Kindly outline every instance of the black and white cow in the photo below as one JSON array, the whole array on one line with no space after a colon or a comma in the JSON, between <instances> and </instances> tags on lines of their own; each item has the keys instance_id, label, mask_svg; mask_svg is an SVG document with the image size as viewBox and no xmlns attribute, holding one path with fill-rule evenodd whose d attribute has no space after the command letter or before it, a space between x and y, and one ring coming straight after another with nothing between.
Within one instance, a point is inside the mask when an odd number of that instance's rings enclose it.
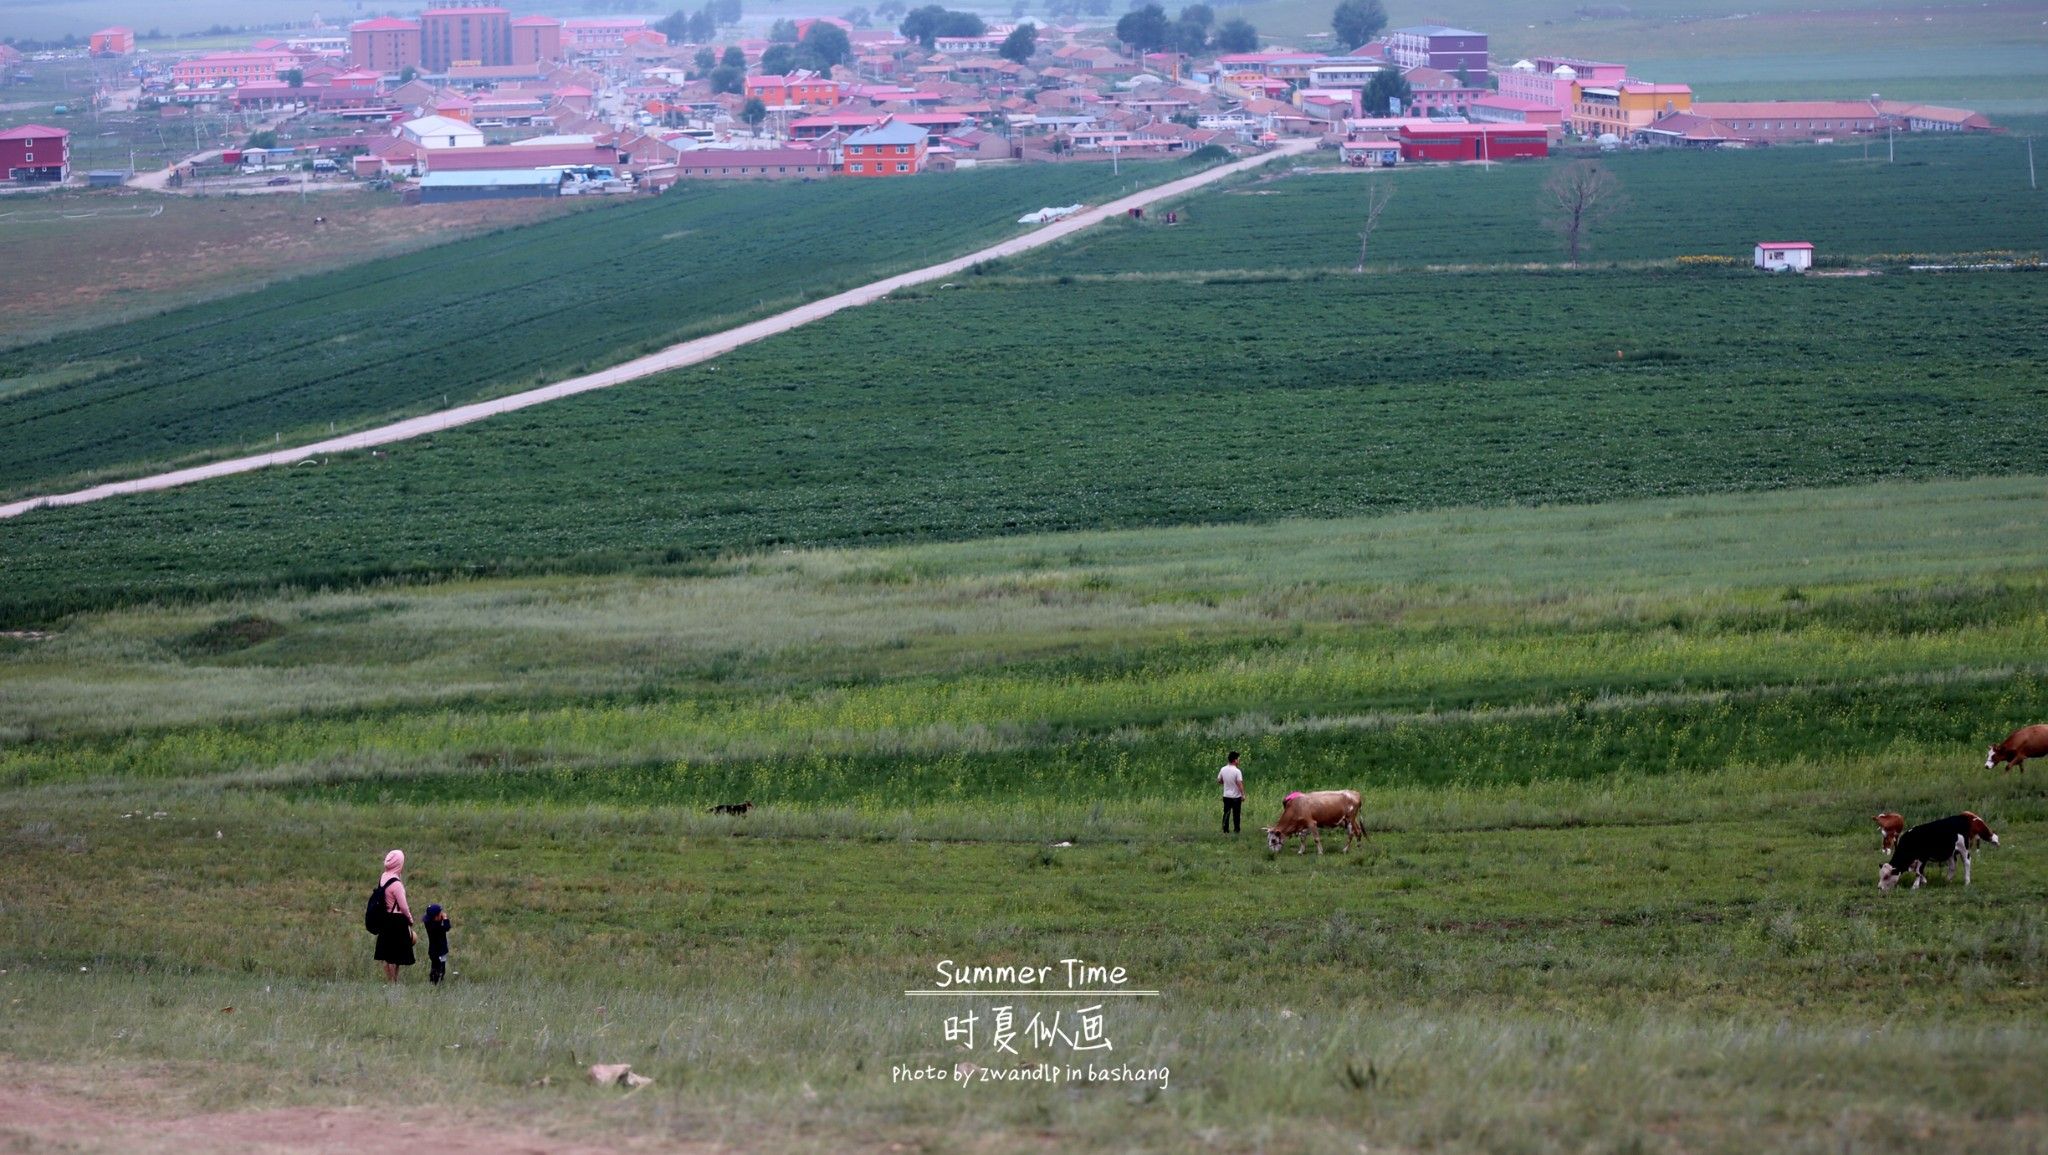
<instances>
[{"instance_id":1,"label":"black and white cow","mask_svg":"<svg viewBox=\"0 0 2048 1155\"><path fill-rule=\"evenodd\" d=\"M1971 856L1973 847L1981 840L1995 846L1999 844L1998 836L1975 814L1966 812L1912 827L1899 836L1890 860L1880 868L1880 888L1885 891L1892 890L1908 873L1916 876L1912 888L1919 888L1925 881L1925 866L1946 864L1948 880L1953 880L1957 858L1961 859L1966 887L1971 881Z\"/></svg>"}]
</instances>

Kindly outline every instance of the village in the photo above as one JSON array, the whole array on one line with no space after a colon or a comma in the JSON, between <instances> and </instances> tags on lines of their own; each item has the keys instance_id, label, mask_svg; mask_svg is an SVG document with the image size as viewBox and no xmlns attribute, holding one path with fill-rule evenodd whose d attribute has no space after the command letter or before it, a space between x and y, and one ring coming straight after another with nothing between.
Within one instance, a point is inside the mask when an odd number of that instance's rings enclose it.
<instances>
[{"instance_id":1,"label":"village","mask_svg":"<svg viewBox=\"0 0 2048 1155\"><path fill-rule=\"evenodd\" d=\"M1380 30L1338 54L1259 46L1256 31L1239 19L1214 29L1210 9L1192 4L1175 21L1151 4L1115 22L1003 23L932 7L880 28L864 8L833 16L738 24L738 4L673 18L516 16L501 6L447 4L408 18L384 16L193 54L151 51L125 26L94 32L81 54L108 70L89 99L100 108L190 128L194 149L159 169L73 168L71 130L29 122L0 132L0 170L13 186L137 186L168 191L299 192L398 187L419 202L660 192L680 181L896 178L997 163L1116 163L1217 149L1245 155L1287 138L1313 137L1347 166L1513 161L1565 150L1751 148L1914 133L1998 131L1974 110L1887 100L1878 94L1834 100L1707 101L1680 79L1635 77L1626 64L1560 55L1496 62L1484 32L1432 24ZM19 81L59 58L0 44L0 74Z\"/></svg>"}]
</instances>

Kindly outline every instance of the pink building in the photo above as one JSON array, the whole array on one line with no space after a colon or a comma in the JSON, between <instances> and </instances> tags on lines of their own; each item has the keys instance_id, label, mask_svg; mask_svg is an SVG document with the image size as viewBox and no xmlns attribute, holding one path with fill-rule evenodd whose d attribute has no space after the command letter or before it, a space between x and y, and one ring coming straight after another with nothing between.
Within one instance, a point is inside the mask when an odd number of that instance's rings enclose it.
<instances>
[{"instance_id":1,"label":"pink building","mask_svg":"<svg viewBox=\"0 0 2048 1155\"><path fill-rule=\"evenodd\" d=\"M1466 110L1469 118L1475 123L1520 124L1542 125L1561 129L1564 121L1565 111L1543 102L1500 95L1490 95L1472 101Z\"/></svg>"},{"instance_id":2,"label":"pink building","mask_svg":"<svg viewBox=\"0 0 2048 1155\"><path fill-rule=\"evenodd\" d=\"M297 58L291 52L232 53L222 52L176 63L172 69L172 83L190 85L229 83L240 84L249 82L275 79L281 73L299 66Z\"/></svg>"},{"instance_id":3,"label":"pink building","mask_svg":"<svg viewBox=\"0 0 2048 1155\"><path fill-rule=\"evenodd\" d=\"M1618 86L1627 78L1624 65L1565 57L1540 57L1533 60L1520 60L1498 74L1498 93L1500 97L1541 104L1562 113L1569 111L1574 103L1574 84L1606 87Z\"/></svg>"}]
</instances>

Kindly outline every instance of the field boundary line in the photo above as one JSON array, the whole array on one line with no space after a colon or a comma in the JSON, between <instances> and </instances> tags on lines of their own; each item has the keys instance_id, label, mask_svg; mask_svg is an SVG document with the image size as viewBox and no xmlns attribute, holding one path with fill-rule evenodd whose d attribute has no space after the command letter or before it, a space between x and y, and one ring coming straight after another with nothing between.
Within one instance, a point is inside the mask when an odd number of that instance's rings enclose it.
<instances>
[{"instance_id":1,"label":"field boundary line","mask_svg":"<svg viewBox=\"0 0 2048 1155\"><path fill-rule=\"evenodd\" d=\"M56 494L31 497L0 505L0 520L41 508L83 504L117 496L176 488L201 481L299 462L322 454L346 452L397 443L594 390L606 388L707 361L741 347L883 298L894 291L967 271L977 264L1036 249L1134 209L1186 194L1207 185L1315 147L1313 138L1285 142L1270 152L1218 166L1129 195L953 259L869 283L735 328L692 339L611 367L546 386L299 446Z\"/></svg>"}]
</instances>

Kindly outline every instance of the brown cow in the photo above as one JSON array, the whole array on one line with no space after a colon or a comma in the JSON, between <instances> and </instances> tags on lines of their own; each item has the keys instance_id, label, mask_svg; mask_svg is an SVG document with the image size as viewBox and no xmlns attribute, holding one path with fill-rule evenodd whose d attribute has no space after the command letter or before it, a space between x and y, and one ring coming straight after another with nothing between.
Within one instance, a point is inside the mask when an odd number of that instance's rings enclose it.
<instances>
[{"instance_id":1,"label":"brown cow","mask_svg":"<svg viewBox=\"0 0 2048 1155\"><path fill-rule=\"evenodd\" d=\"M2001 743L1990 748L1984 768L1989 769L2001 763L2008 763L2011 770L2023 770L2024 763L2027 758L2048 755L2048 725L2037 724L2023 727L2014 731Z\"/></svg>"},{"instance_id":2,"label":"brown cow","mask_svg":"<svg viewBox=\"0 0 2048 1155\"><path fill-rule=\"evenodd\" d=\"M1290 794L1284 802L1282 814L1274 826L1266 828L1270 853L1279 853L1288 839L1298 834L1307 834L1314 838L1320 856L1323 852L1320 836L1320 828L1342 826L1347 831L1346 852L1350 849L1353 841L1367 837L1358 816L1362 799L1356 790L1327 790ZM1305 853L1307 843L1305 839L1297 853Z\"/></svg>"},{"instance_id":3,"label":"brown cow","mask_svg":"<svg viewBox=\"0 0 2048 1155\"><path fill-rule=\"evenodd\" d=\"M1877 813L1873 819L1882 831L1881 853L1887 855L1892 852L1900 836L1906 830L1906 824L1902 815L1890 811Z\"/></svg>"}]
</instances>

